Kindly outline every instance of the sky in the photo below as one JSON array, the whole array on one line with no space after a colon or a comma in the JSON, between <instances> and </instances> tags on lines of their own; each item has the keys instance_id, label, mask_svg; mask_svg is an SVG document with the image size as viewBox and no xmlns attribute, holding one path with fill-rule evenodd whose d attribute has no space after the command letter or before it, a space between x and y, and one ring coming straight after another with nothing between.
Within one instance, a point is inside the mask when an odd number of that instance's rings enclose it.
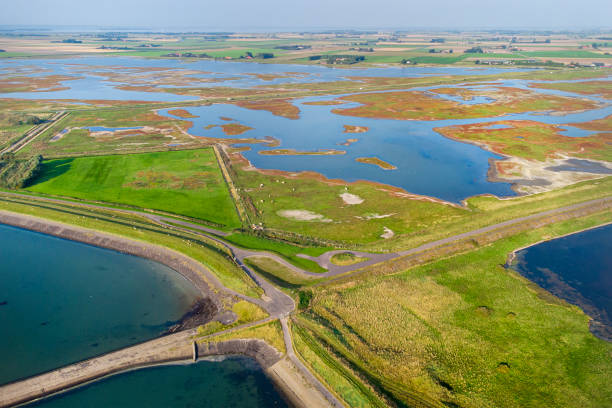
<instances>
[{"instance_id":1,"label":"sky","mask_svg":"<svg viewBox=\"0 0 612 408\"><path fill-rule=\"evenodd\" d=\"M301 30L341 28L370 29L467 28L506 28L559 29L612 28L612 0L214 0L0 0L0 25L14 25L134 27L149 28L158 30L195 29L204 31Z\"/></svg>"}]
</instances>

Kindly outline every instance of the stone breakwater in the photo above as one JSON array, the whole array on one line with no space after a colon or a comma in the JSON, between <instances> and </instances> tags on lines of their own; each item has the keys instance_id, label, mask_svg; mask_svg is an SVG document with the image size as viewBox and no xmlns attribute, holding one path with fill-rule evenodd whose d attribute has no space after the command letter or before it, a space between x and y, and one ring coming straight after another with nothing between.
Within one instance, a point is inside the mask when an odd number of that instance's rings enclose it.
<instances>
[{"instance_id":1,"label":"stone breakwater","mask_svg":"<svg viewBox=\"0 0 612 408\"><path fill-rule=\"evenodd\" d=\"M198 357L224 355L244 355L255 359L266 371L281 359L281 354L262 340L254 339L247 339L231 340L215 343L205 343L195 346L192 338L196 335L196 330L187 330L84 361L24 380L0 387L0 408L9 407L34 401L56 393L63 392L78 386L118 373L145 367L176 362L185 362L192 361Z\"/></svg>"}]
</instances>

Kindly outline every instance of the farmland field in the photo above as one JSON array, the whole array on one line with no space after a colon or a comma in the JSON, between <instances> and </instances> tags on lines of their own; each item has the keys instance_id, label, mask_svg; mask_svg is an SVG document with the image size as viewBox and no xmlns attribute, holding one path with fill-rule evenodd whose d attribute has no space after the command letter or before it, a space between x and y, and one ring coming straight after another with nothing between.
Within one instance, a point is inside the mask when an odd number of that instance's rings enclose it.
<instances>
[{"instance_id":1,"label":"farmland field","mask_svg":"<svg viewBox=\"0 0 612 408\"><path fill-rule=\"evenodd\" d=\"M189 151L165 152L125 155L71 158L51 160L44 162L41 176L29 187L30 191L49 194L66 196L89 200L97 200L160 210L168 212L203 219L230 228L239 227L240 223L212 149L202 149Z\"/></svg>"}]
</instances>

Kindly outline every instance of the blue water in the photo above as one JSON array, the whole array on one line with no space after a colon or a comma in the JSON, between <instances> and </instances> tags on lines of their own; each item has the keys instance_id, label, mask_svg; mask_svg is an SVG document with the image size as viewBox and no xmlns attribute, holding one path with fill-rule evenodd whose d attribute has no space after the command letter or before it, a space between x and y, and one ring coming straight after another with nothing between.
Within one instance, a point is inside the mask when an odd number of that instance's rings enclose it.
<instances>
[{"instance_id":1,"label":"blue water","mask_svg":"<svg viewBox=\"0 0 612 408\"><path fill-rule=\"evenodd\" d=\"M367 180L400 187L411 193L435 197L452 202L459 202L468 197L480 194L493 194L499 196L512 196L516 194L509 183L492 182L487 179L490 159L497 159L501 157L472 144L463 143L443 137L433 129L440 127L505 120L532 120L553 124L574 123L588 121L612 114L612 106L563 116L539 113L508 114L502 117L427 121L408 121L351 117L333 114L331 110L348 108L358 105L352 103L336 106L306 105L307 102L332 99L336 97L310 97L292 101L300 110L300 119L295 120L277 116L269 112L250 110L233 105L218 104L209 106L184 108L197 118L189 119L192 123L189 133L193 135L217 138L249 138L264 139L269 136L280 140L280 148L310 151L321 149L338 149L347 151L346 155L312 156L294 156L262 155L257 153L268 148L265 144L255 144L243 154L254 166L264 169L278 169L291 172L316 171L329 178L350 181ZM226 122L219 117L228 117L253 128L238 136L226 136L220 127L205 129L208 125L220 125ZM355 158L375 156L396 166L397 170L389 171L367 164L355 162ZM575 137L584 137L591 133L573 126L566 126L565 135ZM344 125L351 125L369 127L369 132L354 134L344 133ZM340 146L348 138L360 139L349 146ZM166 111L161 109L160 114L179 119Z\"/></svg>"},{"instance_id":2,"label":"blue water","mask_svg":"<svg viewBox=\"0 0 612 408\"><path fill-rule=\"evenodd\" d=\"M53 408L122 408L144 407L151 408L193 408L197 407L216 408L270 408L287 406L264 373L253 360L242 357L232 357L219 362L204 361L189 365L160 366L116 375L66 393L27 406L30 407Z\"/></svg>"},{"instance_id":3,"label":"blue water","mask_svg":"<svg viewBox=\"0 0 612 408\"><path fill-rule=\"evenodd\" d=\"M257 154L267 146L255 143L244 155L257 168L291 171L316 171L329 178L340 178L348 181L367 180L400 187L411 193L435 197L457 203L468 197L480 194L511 196L516 195L509 183L487 181L488 161L501 158L474 145L446 139L435 131L437 127L508 120L529 120L563 126L562 134L572 137L586 137L595 133L568 124L590 121L612 115L612 105L601 97L578 95L561 91L529 88L533 81L517 80L496 80L494 85L465 85L466 89L477 89L495 86L515 87L545 94L586 98L607 104L601 108L567 115L550 114L546 112L510 114L501 117L431 121L403 121L349 117L333 114L332 110L356 106L348 103L337 107L303 105L307 101L334 99L341 95L309 98L294 101L301 111L301 119L293 120L275 116L269 112L248 110L231 105L218 105L185 108L198 117L189 131L192 135L228 139L219 126L206 131L205 126L224 124L219 117L228 116L253 129L233 138L279 139L281 148L311 151L325 149L339 149L347 151L346 155L312 156L282 156ZM0 61L0 70L21 69L28 71L33 64L48 71L30 75L81 75L82 79L64 82L71 90L52 92L9 93L2 96L12 97L58 99L62 98L178 101L192 98L171 93L126 91L116 88L120 83L108 81L97 75L105 72L128 73L141 68L163 68L199 71L186 76L194 78L229 78L233 80L197 85L206 86L256 87L263 85L346 80L351 77L415 77L445 75L481 75L508 72L506 68L423 67L339 68L320 66L266 64L204 60L146 59L127 57L83 57L65 59ZM462 104L489 104L493 99L477 96L467 102L460 97L429 92L438 86L412 88L430 94L436 98L455 101ZM372 165L355 162L356 157L375 156L396 166L397 170L387 171ZM266 74L297 73L291 77L267 81L257 78L253 73ZM358 134L343 134L343 125L368 126L370 131ZM348 138L360 139L350 146L338 146ZM166 109L161 114L183 120L168 114ZM498 124L492 124L490 128L503 128ZM509 69L516 71L529 69Z\"/></svg>"},{"instance_id":4,"label":"blue water","mask_svg":"<svg viewBox=\"0 0 612 408\"><path fill-rule=\"evenodd\" d=\"M512 267L522 275L557 296L573 304L580 306L596 322L591 326L595 334L612 342L612 225L608 225L538 244L518 252Z\"/></svg>"},{"instance_id":5,"label":"blue water","mask_svg":"<svg viewBox=\"0 0 612 408\"><path fill-rule=\"evenodd\" d=\"M594 131L582 129L574 126L566 125L564 126L560 126L561 130L560 131L561 134L565 136L576 137L587 137L593 135L597 133L597 131Z\"/></svg>"},{"instance_id":6,"label":"blue water","mask_svg":"<svg viewBox=\"0 0 612 408\"><path fill-rule=\"evenodd\" d=\"M0 384L16 380L157 337L182 316L200 295L193 285L176 272L165 266L148 260L0 224L0 325L2 332L0 339Z\"/></svg>"},{"instance_id":7,"label":"blue water","mask_svg":"<svg viewBox=\"0 0 612 408\"><path fill-rule=\"evenodd\" d=\"M329 113L333 107L327 106L303 105L314 98L307 98L296 102L301 111L301 119L294 120L276 116L266 111L249 110L232 105L218 105L187 108L190 113L198 116L189 130L192 135L212 137L227 137L220 128L205 129L206 125L227 123L218 117L240 118L239 122L255 128L233 138L263 138L270 136L281 140L280 148L293 148L297 150L336 149L346 150L346 155L314 156L282 156L257 154L261 150L270 149L265 145L252 145L252 150L244 152L244 156L256 167L266 169L279 169L292 172L305 171L316 171L330 178L338 178L349 181L369 180L401 187L413 193L432 196L455 202L476 194L489 193L506 196L515 194L508 183L492 183L487 181L488 159L499 157L476 146L453 141L442 136L432 129L441 122L388 120L346 117ZM374 155L397 166L397 170L386 171L376 166L356 162L355 158ZM370 127L369 132L356 134L343 133L345 124ZM348 138L356 138L360 140L350 146L338 146ZM167 110L161 110L160 114L167 114Z\"/></svg>"},{"instance_id":8,"label":"blue water","mask_svg":"<svg viewBox=\"0 0 612 408\"><path fill-rule=\"evenodd\" d=\"M348 77L413 77L449 75L485 75L513 71L528 71L529 69L514 68L510 69L492 68L438 67L392 67L370 68L338 68L315 65L302 65L264 64L249 62L228 62L209 60L148 59L132 57L109 57L82 57L58 59L7 59L0 61L0 71L20 69L30 70L32 66L47 70L43 72L29 72L30 76L63 75L78 75L84 78L65 82L63 86L70 86L70 90L50 92L34 92L6 93L5 97L33 99L89 99L161 101L193 100L193 97L151 92L124 91L113 88L114 83L106 82L95 73L100 72L127 73L131 68L165 68L203 71L202 73L190 74L189 77L210 79L234 78L228 81L198 85L205 86L251 87L261 85L266 85L333 81L344 80ZM277 74L296 73L300 75L268 81L257 78L254 74Z\"/></svg>"}]
</instances>

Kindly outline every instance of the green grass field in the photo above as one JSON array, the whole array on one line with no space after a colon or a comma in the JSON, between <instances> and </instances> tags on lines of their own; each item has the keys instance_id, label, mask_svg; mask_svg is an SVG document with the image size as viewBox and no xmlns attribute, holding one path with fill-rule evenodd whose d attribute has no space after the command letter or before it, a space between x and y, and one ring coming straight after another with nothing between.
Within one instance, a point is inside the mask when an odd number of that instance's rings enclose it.
<instances>
[{"instance_id":1,"label":"green grass field","mask_svg":"<svg viewBox=\"0 0 612 408\"><path fill-rule=\"evenodd\" d=\"M240 222L212 150L208 149L186 151L162 152L126 155L70 158L45 161L41 174L28 189L35 192L123 204L159 210L209 221L230 228L240 227Z\"/></svg>"},{"instance_id":2,"label":"green grass field","mask_svg":"<svg viewBox=\"0 0 612 408\"><path fill-rule=\"evenodd\" d=\"M349 244L359 249L376 252L405 249L418 246L426 242L515 218L609 195L612 187L612 177L583 182L545 193L502 199L486 196L472 197L467 200L467 209L424 200L412 199L381 191L379 187L368 183L327 183L313 177L284 177L235 168L234 182L243 192L248 191L248 195L259 211L259 220L268 228L297 233L306 236ZM334 222L302 221L283 216L282 210L304 210L319 214ZM364 200L359 205L347 205L341 197L342 193L354 194ZM392 239L380 239L386 226L396 234ZM295 255L294 250L285 251L279 248L276 252L288 257ZM253 243L236 240L237 244L252 248Z\"/></svg>"},{"instance_id":3,"label":"green grass field","mask_svg":"<svg viewBox=\"0 0 612 408\"><path fill-rule=\"evenodd\" d=\"M611 214L607 212L551 225L541 229L515 235L468 253L441 260L397 274L379 277L363 277L348 284L327 285L316 290L308 311L299 315L296 322L359 371L361 375L395 401L414 407L420 398L456 407L603 407L609 404L612 387L609 379L612 374L612 345L593 336L589 331L589 318L580 310L543 291L503 266L510 251L537 241L611 221ZM340 393L347 386L342 379L327 375L330 385ZM317 352L318 357L305 356L315 366L324 353Z\"/></svg>"},{"instance_id":4,"label":"green grass field","mask_svg":"<svg viewBox=\"0 0 612 408\"><path fill-rule=\"evenodd\" d=\"M268 280L281 288L293 293L302 286L306 286L321 281L321 279L296 274L295 272L271 258L263 256L254 256L246 259L245 263L252 267L255 271Z\"/></svg>"}]
</instances>

